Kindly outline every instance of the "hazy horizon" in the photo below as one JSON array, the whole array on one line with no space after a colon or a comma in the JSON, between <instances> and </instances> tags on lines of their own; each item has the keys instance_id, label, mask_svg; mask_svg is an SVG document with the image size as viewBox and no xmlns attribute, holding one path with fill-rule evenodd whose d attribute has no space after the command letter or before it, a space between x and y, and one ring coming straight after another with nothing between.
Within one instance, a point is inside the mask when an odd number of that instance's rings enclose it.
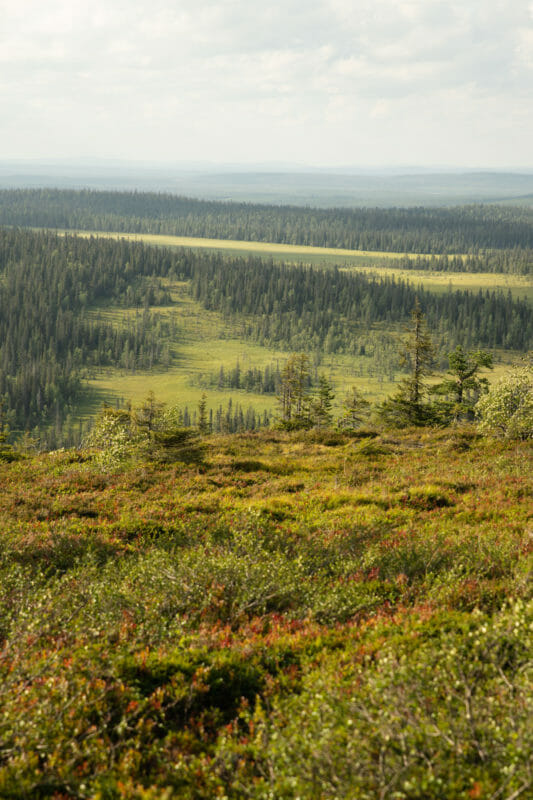
<instances>
[{"instance_id":1,"label":"hazy horizon","mask_svg":"<svg viewBox=\"0 0 533 800\"><path fill-rule=\"evenodd\" d=\"M323 207L392 206L449 206L480 202L533 205L533 170L512 171L444 169L436 170L412 167L366 167L322 168L299 164L163 164L114 160L77 159L40 161L31 159L24 161L0 161L0 189L84 189L114 191L147 191L164 192L198 199Z\"/></svg>"},{"instance_id":2,"label":"hazy horizon","mask_svg":"<svg viewBox=\"0 0 533 800\"><path fill-rule=\"evenodd\" d=\"M490 174L533 174L533 165L504 165L496 167L487 164L478 166L454 164L447 165L443 164L389 163L364 165L355 163L338 165L283 161L212 161L208 159L185 161L162 159L122 159L118 157L72 156L66 158L29 156L10 158L0 157L0 167L13 165L47 167L51 166L68 167L109 167L123 169L172 169L210 172L214 170L231 171L241 171L245 173L262 172L266 174L285 173L325 173L349 175L423 175L485 173Z\"/></svg>"}]
</instances>

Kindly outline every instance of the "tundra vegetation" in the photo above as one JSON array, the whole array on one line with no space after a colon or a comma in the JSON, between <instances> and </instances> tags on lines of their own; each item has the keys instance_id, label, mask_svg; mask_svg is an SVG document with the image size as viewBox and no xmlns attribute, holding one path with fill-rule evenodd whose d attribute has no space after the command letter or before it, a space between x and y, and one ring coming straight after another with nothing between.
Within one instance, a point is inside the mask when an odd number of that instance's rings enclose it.
<instances>
[{"instance_id":1,"label":"tundra vegetation","mask_svg":"<svg viewBox=\"0 0 533 800\"><path fill-rule=\"evenodd\" d=\"M450 353L451 402L424 388L421 378L432 353L423 317L416 306L404 342L412 363L398 402L385 401L374 415L355 389L345 398L342 417L333 423L331 387L323 376L312 390L306 354L293 355L282 370L277 425L269 431L210 436L205 395L199 403L197 430L184 426L180 409L167 408L150 393L142 405L125 410L103 409L83 449L23 456L3 440L0 456L2 543L0 554L1 651L0 794L7 798L378 798L526 797L533 783L531 767L533 692L531 561L531 447L533 435L533 373L527 365L484 392L479 370L490 365L485 353ZM482 417L480 428L471 422L470 392L481 392L473 411ZM410 427L404 409L412 403ZM432 415L440 427L427 427Z\"/></svg>"},{"instance_id":2,"label":"tundra vegetation","mask_svg":"<svg viewBox=\"0 0 533 800\"><path fill-rule=\"evenodd\" d=\"M138 410L105 412L90 448L22 457L3 444L1 479L0 620L0 796L8 798L325 798L418 798L527 797L531 792L533 599L531 595L531 440L482 436L472 422L445 428L411 427L388 431L360 422L361 398L352 395L340 430L321 424L306 430L275 430L229 435L205 435L175 426L175 419L151 397ZM130 439L116 437L120 429L130 431Z\"/></svg>"}]
</instances>

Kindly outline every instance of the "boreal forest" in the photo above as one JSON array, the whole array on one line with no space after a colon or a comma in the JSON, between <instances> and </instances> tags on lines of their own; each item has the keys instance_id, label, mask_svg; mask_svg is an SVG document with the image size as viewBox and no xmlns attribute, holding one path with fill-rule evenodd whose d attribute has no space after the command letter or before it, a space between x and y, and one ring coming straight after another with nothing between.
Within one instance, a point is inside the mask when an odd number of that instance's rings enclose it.
<instances>
[{"instance_id":1,"label":"boreal forest","mask_svg":"<svg viewBox=\"0 0 533 800\"><path fill-rule=\"evenodd\" d=\"M532 271L533 209L529 206L470 205L450 208L344 209L320 209L194 200L169 194L35 189L35 190L0 190L0 225L178 235L354 249L426 254L463 254L476 255L486 250L511 250L515 252L514 269ZM505 260L496 256L497 263L506 264Z\"/></svg>"},{"instance_id":2,"label":"boreal forest","mask_svg":"<svg viewBox=\"0 0 533 800\"><path fill-rule=\"evenodd\" d=\"M533 400L533 209L525 204L392 209L322 209L197 201L171 195L34 189L0 193L0 798L15 800L524 800L532 796L533 708L532 482Z\"/></svg>"},{"instance_id":3,"label":"boreal forest","mask_svg":"<svg viewBox=\"0 0 533 800\"><path fill-rule=\"evenodd\" d=\"M217 312L238 324L240 337L277 350L356 355L361 350L361 336L373 330L381 337L384 329L404 323L417 299L430 327L437 351L442 354L458 346L526 352L533 342L533 320L529 301L495 289L457 290L436 293L402 279L335 268L321 269L305 265L274 263L258 256L239 257L192 249L155 247L144 243L10 227L0 229L0 393L3 423L16 432L60 428L83 398L85 377L91 369L109 367L148 372L169 366L169 340L179 347L179 334L157 308L173 306L168 280L183 282L186 292L206 310ZM105 216L110 197L87 193L55 195L56 203L45 203L45 193L18 193L10 221L44 222L35 207L38 196L53 225L77 222L87 226L90 221L75 214L100 211L102 217L91 217L93 224L115 227L113 218ZM194 219L214 219L201 204L193 204L184 220L187 231L196 231ZM170 198L147 197L144 214L172 207ZM216 219L226 227L208 232L232 234L229 207L222 206ZM134 195L118 196L117 214L132 211L139 199ZM112 321L98 313L110 307L133 311ZM391 220L381 211L375 218L388 226L400 224L393 211ZM276 210L265 216L261 235L269 234L268 224ZM132 217L121 216L122 227L136 227ZM307 211L296 217L301 230L305 227ZM475 225L468 227L468 218L462 235L474 236ZM434 267L432 261L419 260L417 268ZM445 270L461 260L446 258ZM17 218L19 208L34 216ZM509 271L515 263L506 250ZM8 202L5 192L3 210L7 217ZM238 221L240 209L231 211ZM255 209L251 217L260 221ZM423 249L430 249L426 238Z\"/></svg>"}]
</instances>

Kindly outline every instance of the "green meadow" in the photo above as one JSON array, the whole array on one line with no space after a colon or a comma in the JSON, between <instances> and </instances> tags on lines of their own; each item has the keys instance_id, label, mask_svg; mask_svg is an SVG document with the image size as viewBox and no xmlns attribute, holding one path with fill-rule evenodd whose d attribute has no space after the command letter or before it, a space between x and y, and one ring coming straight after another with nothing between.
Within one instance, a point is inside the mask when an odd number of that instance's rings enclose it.
<instances>
[{"instance_id":1,"label":"green meadow","mask_svg":"<svg viewBox=\"0 0 533 800\"><path fill-rule=\"evenodd\" d=\"M532 280L517 274L425 272L388 266L402 254L189 237L83 232L72 247L89 261L98 253L95 281L100 281L100 290L87 302L87 289L93 278L92 266L81 283L77 264L69 265L68 244L42 229L39 233L6 232L5 237L22 238L29 249L40 238L52 265L59 249L71 286L56 269L54 280L45 280L39 297L53 285L59 289L53 306L65 310L66 294L94 329L101 325L98 354L86 359L79 373L83 383L66 405L69 431L81 432L79 423L93 417L103 405L139 404L151 390L161 402L195 411L204 393L210 410L227 405L230 398L244 410L252 407L257 414L272 413L276 406L276 395L235 389L216 379L222 368L227 376L238 364L242 374L248 370L281 369L289 354L288 349L308 351L313 382L322 374L331 382L335 394L334 411L339 413L345 393L354 386L372 403L392 394L402 378L398 355L402 334L402 317L389 315L386 307L371 321L351 325L353 310L331 328L329 341L323 330L315 335L310 327L294 336L302 318L296 315L290 337L268 328L275 312L263 326L262 310L251 305L244 314L241 306L231 307L231 296L212 304L216 311L204 308L210 304L209 292L191 297L189 283L177 281L176 276L195 250L208 262L213 252L224 256L216 261L216 273L236 282L230 290L235 298L240 290L237 270L241 263L246 270L251 262L230 263L232 256L255 256L253 281L260 283L264 271L273 270L272 262L315 265L327 289L328 269L337 264L342 271L361 273L353 277L340 273L338 284L347 287L369 276L393 276L411 284L400 289L411 296L403 311L406 320L418 286L436 295L458 289L510 291L515 297L533 297ZM131 279L125 292L132 266L117 259L117 252L134 252L136 242L147 244L144 257L149 266ZM436 369L446 368L442 317L433 317L432 324L440 359ZM496 374L520 354L502 350L495 352ZM124 342L126 337L145 336L133 361ZM292 293L298 293L305 272L292 273ZM159 267L158 260L173 260L177 268L170 273ZM47 408L52 408L57 387L64 384L51 382ZM148 328L144 329L143 308L149 309ZM464 327L454 332L455 341L461 341ZM148 284L153 285L151 299L144 299ZM334 303L350 296L346 287ZM39 264L43 254L37 251L32 263ZM13 327L21 317L13 314ZM34 278L27 280L27 287L33 286ZM82 357L71 352L71 359ZM13 276L19 267L13 264Z\"/></svg>"},{"instance_id":2,"label":"green meadow","mask_svg":"<svg viewBox=\"0 0 533 800\"><path fill-rule=\"evenodd\" d=\"M174 283L170 286L173 306L155 308L155 313L164 318L174 318L179 332L170 345L171 360L167 367L134 372L109 367L92 373L88 383L90 390L80 410L82 418L91 417L105 403L113 405L121 401L139 403L150 390L164 403L195 408L205 390L208 397L208 407L213 408L226 404L230 396L245 407L252 405L257 412L273 411L277 403L274 396L227 389L203 388L201 376L232 369L238 361L241 369L285 363L287 352L262 346L243 338L242 325L229 323L221 314L206 310L188 296L185 284ZM345 270L361 270L378 277L393 276L436 293L442 293L458 289L474 291L496 290L509 291L516 297L533 300L533 281L527 276L510 274L431 272L397 269L385 265L403 254L288 245L284 244L157 235L79 231L76 236L125 239L163 247L199 249L235 256L258 255L279 262L329 267L336 265ZM327 375L335 387L337 409L350 386L356 386L370 401L380 400L392 391L402 375L398 368L392 370L374 369L370 358L335 354L324 355L315 369ZM107 308L97 310L98 316L117 325L139 312L134 309ZM513 354L500 352L492 378L497 377L513 359ZM401 340L401 329L393 327L381 330ZM409 254L414 260L418 254Z\"/></svg>"},{"instance_id":3,"label":"green meadow","mask_svg":"<svg viewBox=\"0 0 533 800\"><path fill-rule=\"evenodd\" d=\"M110 232L100 231L62 231L84 237L95 237L118 238L130 241L141 241L147 244L168 247L202 248L212 251L223 251L231 255L239 254L244 255L250 254L277 257L285 261L298 257L299 262L306 262L310 259L326 259L324 263L339 263L337 259L356 259L360 260L380 258L393 259L401 257L402 253L342 249L342 248L321 247L264 242L260 241L255 242L226 239L218 239L183 236Z\"/></svg>"},{"instance_id":4,"label":"green meadow","mask_svg":"<svg viewBox=\"0 0 533 800\"><path fill-rule=\"evenodd\" d=\"M163 319L174 319L177 332L175 339L170 342L171 362L166 368L156 367L149 372L110 368L92 371L88 383L92 391L82 409L82 416L92 416L103 403L114 405L119 400L136 404L144 399L148 391L153 391L158 399L165 404L195 407L205 391L208 397L208 407L213 408L226 404L230 396L244 406L252 405L256 411L273 411L276 405L276 396L228 389L203 388L202 377L218 373L221 367L228 373L238 362L242 370L279 364L281 368L288 356L288 352L266 347L243 338L242 325L228 322L220 313L206 310L189 296L184 283L166 283L171 291L173 305L156 308L155 313ZM369 400L385 396L394 387L394 382L383 378L373 369L370 357L327 354L321 355L316 370L327 375L336 388L338 407L344 393L354 384ZM140 310L110 307L93 311L94 316L118 326L140 314ZM399 370L395 375L395 381L401 378ZM396 331L399 340L401 331Z\"/></svg>"},{"instance_id":5,"label":"green meadow","mask_svg":"<svg viewBox=\"0 0 533 800\"><path fill-rule=\"evenodd\" d=\"M357 269L371 272L381 277L388 276L406 281L432 292L439 293L458 290L469 291L499 291L510 292L515 297L533 302L533 281L530 276L512 274L490 273L470 273L409 270L404 270L378 265L373 267L358 265Z\"/></svg>"},{"instance_id":6,"label":"green meadow","mask_svg":"<svg viewBox=\"0 0 533 800\"><path fill-rule=\"evenodd\" d=\"M88 382L90 391L81 409L81 417L92 417L104 404L115 405L119 402L138 404L144 399L149 391L153 391L158 400L168 405L188 406L190 410L195 409L205 391L209 409L227 404L229 398L245 407L252 406L258 412L273 412L276 407L276 396L229 389L206 388L202 376L216 375L222 367L227 374L238 362L241 370L274 365L283 366L289 354L285 351L264 346L243 338L242 324L229 322L220 313L206 310L189 296L185 282L166 283L171 292L173 305L156 308L155 313L163 319L174 319L177 335L170 343L171 360L167 368L155 367L151 370L134 372L124 369L106 368L91 372ZM340 411L344 395L354 386L371 402L376 402L393 392L404 375L396 361L392 371L375 366L373 355L359 356L343 354L315 354L311 359L313 373L326 375L335 388L334 411ZM126 319L141 315L139 309L115 308L97 309L94 315L119 327ZM517 356L507 351L496 352L496 365L488 377L494 381L503 373ZM403 335L401 327L390 327L379 330L399 345Z\"/></svg>"}]
</instances>

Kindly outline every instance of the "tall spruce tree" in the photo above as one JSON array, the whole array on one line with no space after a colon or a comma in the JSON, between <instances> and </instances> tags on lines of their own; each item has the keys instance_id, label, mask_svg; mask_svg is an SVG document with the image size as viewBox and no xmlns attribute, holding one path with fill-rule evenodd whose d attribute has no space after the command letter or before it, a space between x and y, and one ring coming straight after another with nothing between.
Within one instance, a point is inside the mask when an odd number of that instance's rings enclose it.
<instances>
[{"instance_id":1,"label":"tall spruce tree","mask_svg":"<svg viewBox=\"0 0 533 800\"><path fill-rule=\"evenodd\" d=\"M207 412L207 397L205 393L202 393L201 399L198 403L198 430L201 435L206 435L210 433L210 425Z\"/></svg>"},{"instance_id":2,"label":"tall spruce tree","mask_svg":"<svg viewBox=\"0 0 533 800\"><path fill-rule=\"evenodd\" d=\"M397 392L382 403L378 410L378 415L387 423L395 425L424 425L434 419L434 409L426 400L428 389L425 379L431 375L434 358L434 350L430 334L427 329L427 324L417 297L412 311L410 324L406 328L406 333L400 353L400 363L410 369L409 375L402 382Z\"/></svg>"},{"instance_id":3,"label":"tall spruce tree","mask_svg":"<svg viewBox=\"0 0 533 800\"><path fill-rule=\"evenodd\" d=\"M317 394L310 403L310 411L311 423L317 427L326 428L332 425L333 419L332 407L335 396L332 385L325 375L323 374L319 376L318 390Z\"/></svg>"}]
</instances>

